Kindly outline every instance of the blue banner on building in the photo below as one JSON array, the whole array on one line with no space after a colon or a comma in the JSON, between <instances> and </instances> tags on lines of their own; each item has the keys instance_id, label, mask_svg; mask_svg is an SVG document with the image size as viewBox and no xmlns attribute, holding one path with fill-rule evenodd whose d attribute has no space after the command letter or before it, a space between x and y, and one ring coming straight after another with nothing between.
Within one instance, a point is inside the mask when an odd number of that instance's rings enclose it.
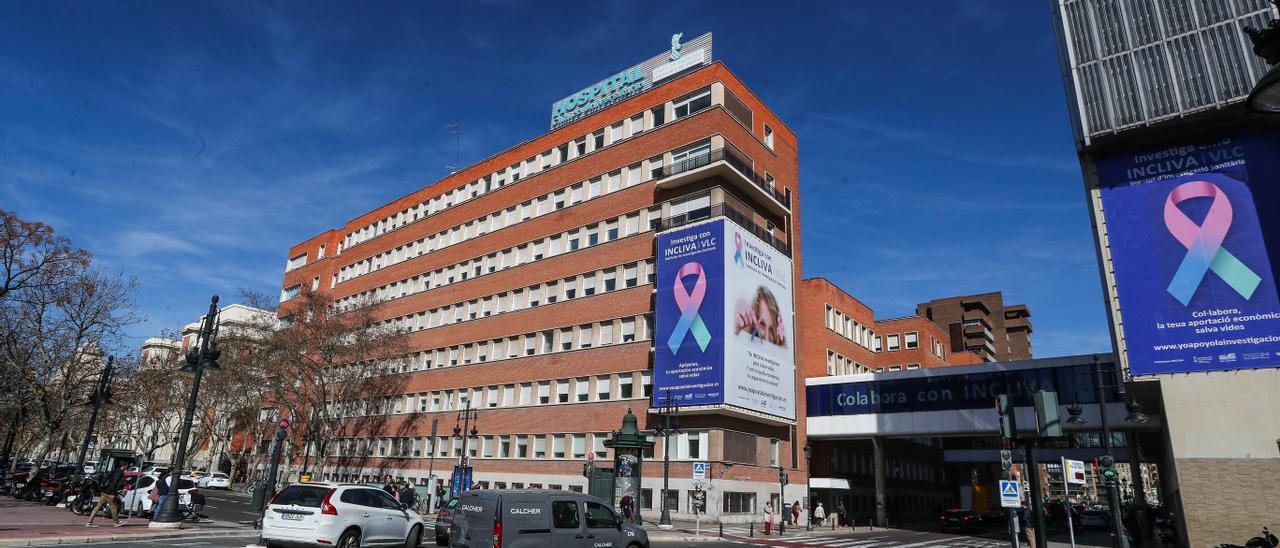
<instances>
[{"instance_id":1,"label":"blue banner on building","mask_svg":"<svg viewBox=\"0 0 1280 548\"><path fill-rule=\"evenodd\" d=\"M662 406L669 390L679 405L699 405L722 404L725 400L724 377L724 262L723 219L657 235L656 317L653 405Z\"/></svg>"},{"instance_id":2,"label":"blue banner on building","mask_svg":"<svg viewBox=\"0 0 1280 548\"><path fill-rule=\"evenodd\" d=\"M991 370L975 373L953 374L946 367L893 378L806 386L807 417L980 409L993 409L995 398L1002 393L1011 394L1014 406L1032 406L1035 391L1043 390L1057 393L1059 402L1066 404L1091 404L1096 402L1093 365L1089 364L1028 369ZM1114 387L1104 389L1104 398L1108 401L1118 401Z\"/></svg>"},{"instance_id":3,"label":"blue banner on building","mask_svg":"<svg viewBox=\"0 0 1280 548\"><path fill-rule=\"evenodd\" d=\"M1141 151L1099 159L1097 167L1130 370L1134 375L1273 367L1280 366L1280 300L1274 275L1280 255L1280 217L1273 212L1280 199L1280 140L1273 136L1239 135L1215 138L1211 141Z\"/></svg>"}]
</instances>

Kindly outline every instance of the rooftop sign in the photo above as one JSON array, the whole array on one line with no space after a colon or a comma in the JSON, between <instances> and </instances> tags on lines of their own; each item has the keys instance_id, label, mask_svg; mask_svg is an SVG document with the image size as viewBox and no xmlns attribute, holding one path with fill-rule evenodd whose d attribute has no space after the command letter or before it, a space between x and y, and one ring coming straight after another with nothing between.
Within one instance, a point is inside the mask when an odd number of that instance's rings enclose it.
<instances>
[{"instance_id":1,"label":"rooftop sign","mask_svg":"<svg viewBox=\"0 0 1280 548\"><path fill-rule=\"evenodd\" d=\"M681 43L682 33L672 35L670 50L617 73L560 100L552 104L551 129L557 129L640 93L652 87L656 81L664 79L693 68L709 64L711 60L712 34L706 33L686 43Z\"/></svg>"}]
</instances>

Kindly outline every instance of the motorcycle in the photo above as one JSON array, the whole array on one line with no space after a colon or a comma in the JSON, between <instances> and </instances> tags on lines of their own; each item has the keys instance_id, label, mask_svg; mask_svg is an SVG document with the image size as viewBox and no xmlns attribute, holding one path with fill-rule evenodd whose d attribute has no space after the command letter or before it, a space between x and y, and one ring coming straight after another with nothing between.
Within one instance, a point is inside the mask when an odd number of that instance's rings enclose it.
<instances>
[{"instance_id":1,"label":"motorcycle","mask_svg":"<svg viewBox=\"0 0 1280 548\"><path fill-rule=\"evenodd\" d=\"M1267 527L1263 527L1261 536L1253 537L1242 546L1228 543L1220 544L1217 548L1277 548L1280 544L1280 539L1275 534L1271 533Z\"/></svg>"},{"instance_id":2,"label":"motorcycle","mask_svg":"<svg viewBox=\"0 0 1280 548\"><path fill-rule=\"evenodd\" d=\"M78 515L88 515L100 494L100 487L96 478L90 475L86 475L80 482L74 491L67 498L67 506L74 513Z\"/></svg>"}]
</instances>

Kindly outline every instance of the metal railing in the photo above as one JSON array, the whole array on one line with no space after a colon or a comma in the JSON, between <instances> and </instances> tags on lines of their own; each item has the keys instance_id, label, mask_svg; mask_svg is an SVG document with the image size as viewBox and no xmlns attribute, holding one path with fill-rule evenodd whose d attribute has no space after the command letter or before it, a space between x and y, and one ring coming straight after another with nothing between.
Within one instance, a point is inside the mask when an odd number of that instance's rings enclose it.
<instances>
[{"instance_id":1,"label":"metal railing","mask_svg":"<svg viewBox=\"0 0 1280 548\"><path fill-rule=\"evenodd\" d=\"M664 218L660 221L660 230L667 230L699 221L719 216L725 217L789 257L791 256L791 249L789 244L774 236L772 232L756 224L751 217L724 203L720 203L680 215Z\"/></svg>"},{"instance_id":2,"label":"metal railing","mask_svg":"<svg viewBox=\"0 0 1280 548\"><path fill-rule=\"evenodd\" d=\"M718 161L724 161L736 170L760 190L774 199L788 209L791 207L790 196L769 185L764 178L755 172L750 161L729 149L724 147L710 151L708 154L699 155L653 169L653 178L659 180L708 165Z\"/></svg>"}]
</instances>

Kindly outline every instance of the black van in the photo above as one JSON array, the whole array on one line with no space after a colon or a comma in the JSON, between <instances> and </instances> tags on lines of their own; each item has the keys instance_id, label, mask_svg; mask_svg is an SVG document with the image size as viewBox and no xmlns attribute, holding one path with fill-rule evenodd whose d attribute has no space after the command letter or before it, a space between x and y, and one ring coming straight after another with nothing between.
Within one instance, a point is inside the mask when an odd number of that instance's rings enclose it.
<instances>
[{"instance_id":1,"label":"black van","mask_svg":"<svg viewBox=\"0 0 1280 548\"><path fill-rule=\"evenodd\" d=\"M536 547L631 548L649 548L647 533L639 526L623 521L608 503L596 497L576 492L553 490L475 490L463 493L458 499L449 533L449 546L463 548L532 548Z\"/></svg>"}]
</instances>

